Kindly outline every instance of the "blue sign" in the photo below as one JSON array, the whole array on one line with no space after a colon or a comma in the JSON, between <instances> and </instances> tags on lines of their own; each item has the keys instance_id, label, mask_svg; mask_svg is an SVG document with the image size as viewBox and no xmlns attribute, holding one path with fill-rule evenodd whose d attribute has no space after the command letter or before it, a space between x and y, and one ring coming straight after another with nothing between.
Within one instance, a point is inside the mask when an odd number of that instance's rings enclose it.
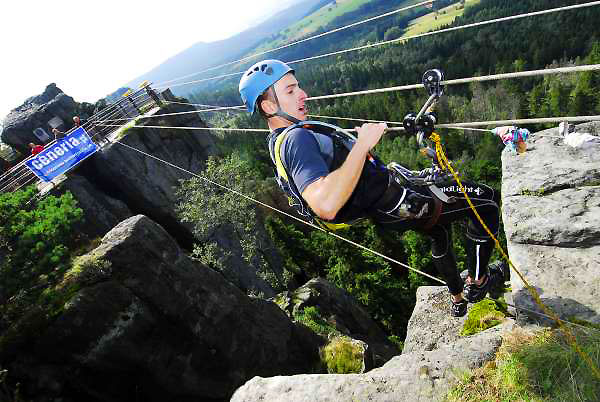
<instances>
[{"instance_id":1,"label":"blue sign","mask_svg":"<svg viewBox=\"0 0 600 402\"><path fill-rule=\"evenodd\" d=\"M79 127L63 138L52 144L38 154L26 161L26 165L42 180L47 182L60 175L66 172L83 160L90 156L98 150L98 146L92 141L83 127Z\"/></svg>"}]
</instances>

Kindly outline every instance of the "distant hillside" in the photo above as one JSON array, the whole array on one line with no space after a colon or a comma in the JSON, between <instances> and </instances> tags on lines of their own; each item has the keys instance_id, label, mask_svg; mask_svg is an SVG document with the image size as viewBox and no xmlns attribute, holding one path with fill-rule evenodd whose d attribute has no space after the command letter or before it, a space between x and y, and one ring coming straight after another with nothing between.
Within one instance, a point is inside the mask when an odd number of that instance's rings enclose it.
<instances>
[{"instance_id":1,"label":"distant hillside","mask_svg":"<svg viewBox=\"0 0 600 402\"><path fill-rule=\"evenodd\" d=\"M255 47L264 39L284 29L320 8L332 0L300 0L287 9L279 12L254 27L240 33L225 40L207 43L199 42L189 48L170 58L150 71L136 78L124 86L135 87L142 81L147 80L156 83L187 75L225 62L234 60L250 49ZM177 93L177 88L172 89Z\"/></svg>"},{"instance_id":2,"label":"distant hillside","mask_svg":"<svg viewBox=\"0 0 600 402\"><path fill-rule=\"evenodd\" d=\"M117 101L121 98L123 94L127 92L127 91L131 89L127 87L122 87L120 88L114 92L108 95L104 98L107 102L108 103L113 103Z\"/></svg>"}]
</instances>

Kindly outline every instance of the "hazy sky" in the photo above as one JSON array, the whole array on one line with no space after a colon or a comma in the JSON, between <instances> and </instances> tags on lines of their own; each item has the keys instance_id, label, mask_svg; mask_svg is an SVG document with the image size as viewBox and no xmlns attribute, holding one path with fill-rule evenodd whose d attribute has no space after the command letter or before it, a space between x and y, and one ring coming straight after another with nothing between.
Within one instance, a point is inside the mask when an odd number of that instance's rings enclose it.
<instances>
[{"instance_id":1,"label":"hazy sky","mask_svg":"<svg viewBox=\"0 0 600 402\"><path fill-rule=\"evenodd\" d=\"M20 106L27 97L40 94L51 81L77 101L95 102L129 81L151 69L169 57L200 41L209 42L226 38L251 26L264 15L287 4L290 0L261 0L257 1L237 0L160 0L93 0L57 0L53 1L35 0L1 0L0 5L0 51L2 55L0 78L0 123L13 108Z\"/></svg>"}]
</instances>

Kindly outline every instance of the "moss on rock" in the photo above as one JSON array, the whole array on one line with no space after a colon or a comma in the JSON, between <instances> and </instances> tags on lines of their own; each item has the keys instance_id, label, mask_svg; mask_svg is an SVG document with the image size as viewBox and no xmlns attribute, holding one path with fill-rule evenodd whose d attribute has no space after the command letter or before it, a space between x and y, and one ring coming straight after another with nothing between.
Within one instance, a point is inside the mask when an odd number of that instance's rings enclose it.
<instances>
[{"instance_id":1,"label":"moss on rock","mask_svg":"<svg viewBox=\"0 0 600 402\"><path fill-rule=\"evenodd\" d=\"M501 304L492 300L486 299L477 303L469 310L468 315L460 334L462 336L466 336L473 335L499 324L505 319L505 310Z\"/></svg>"},{"instance_id":2,"label":"moss on rock","mask_svg":"<svg viewBox=\"0 0 600 402\"><path fill-rule=\"evenodd\" d=\"M364 368L364 364L365 344L344 336L335 336L321 351L321 357L327 368L328 374L357 374L363 372Z\"/></svg>"}]
</instances>

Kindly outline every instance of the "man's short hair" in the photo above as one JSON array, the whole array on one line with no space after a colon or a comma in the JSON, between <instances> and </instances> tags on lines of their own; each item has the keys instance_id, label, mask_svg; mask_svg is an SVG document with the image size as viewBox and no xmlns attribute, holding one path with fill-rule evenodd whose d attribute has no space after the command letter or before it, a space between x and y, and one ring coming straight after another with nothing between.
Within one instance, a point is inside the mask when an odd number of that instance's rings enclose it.
<instances>
[{"instance_id":1,"label":"man's short hair","mask_svg":"<svg viewBox=\"0 0 600 402\"><path fill-rule=\"evenodd\" d=\"M261 105L263 100L268 100L274 102L275 102L275 99L271 91L274 90L271 86L266 91L261 94L257 99L257 108L260 114L264 119L268 119L270 116L266 114L263 110Z\"/></svg>"}]
</instances>

